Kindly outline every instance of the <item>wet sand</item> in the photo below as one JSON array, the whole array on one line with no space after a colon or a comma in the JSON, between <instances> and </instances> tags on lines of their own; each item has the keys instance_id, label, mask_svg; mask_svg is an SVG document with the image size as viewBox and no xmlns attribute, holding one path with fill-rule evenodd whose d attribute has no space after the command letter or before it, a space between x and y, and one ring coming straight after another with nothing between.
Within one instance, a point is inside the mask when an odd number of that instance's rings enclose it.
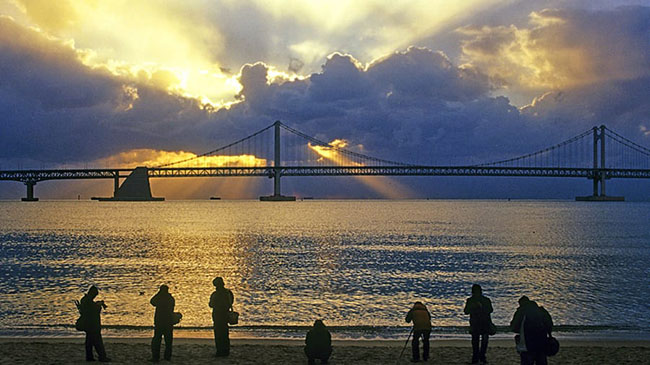
<instances>
[{"instance_id":1,"label":"wet sand","mask_svg":"<svg viewBox=\"0 0 650 365\"><path fill-rule=\"evenodd\" d=\"M306 358L302 350L303 342L298 340L271 340L257 339L253 340L237 339L232 340L231 355L227 358L215 358L212 339L197 339L179 338L174 340L173 364L306 364ZM647 364L650 357L650 341L586 340L561 340L561 348L558 355L549 359L549 364ZM0 343L0 364L64 364L85 363L83 338L1 338ZM399 362L398 357L404 345L404 341L334 340L334 351L329 363L336 364L410 364L410 342ZM107 352L113 363L133 364L147 363L150 358L150 338L106 338L105 343ZM471 346L469 340L434 340L432 344L431 358L428 363L437 364L467 364L471 358ZM489 364L519 364L519 358L510 339L491 340L488 356Z\"/></svg>"}]
</instances>

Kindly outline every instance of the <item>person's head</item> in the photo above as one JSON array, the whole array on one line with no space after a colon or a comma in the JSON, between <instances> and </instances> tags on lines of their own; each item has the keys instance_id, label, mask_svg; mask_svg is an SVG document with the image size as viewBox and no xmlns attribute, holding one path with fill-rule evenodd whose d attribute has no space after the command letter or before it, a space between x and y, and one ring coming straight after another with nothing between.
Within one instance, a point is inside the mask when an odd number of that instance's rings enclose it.
<instances>
[{"instance_id":1,"label":"person's head","mask_svg":"<svg viewBox=\"0 0 650 365\"><path fill-rule=\"evenodd\" d=\"M529 303L530 301L530 300L527 296L523 295L518 301L519 305L522 306L523 306Z\"/></svg>"},{"instance_id":2,"label":"person's head","mask_svg":"<svg viewBox=\"0 0 650 365\"><path fill-rule=\"evenodd\" d=\"M325 329L326 327L323 321L319 319L317 320L315 320L313 327L316 328Z\"/></svg>"},{"instance_id":3,"label":"person's head","mask_svg":"<svg viewBox=\"0 0 650 365\"><path fill-rule=\"evenodd\" d=\"M217 288L224 288L225 284L223 278L221 277L216 277L212 282L216 289Z\"/></svg>"},{"instance_id":4,"label":"person's head","mask_svg":"<svg viewBox=\"0 0 650 365\"><path fill-rule=\"evenodd\" d=\"M91 298L95 298L98 294L98 290L96 286L92 285L89 289L87 293L87 295Z\"/></svg>"},{"instance_id":5,"label":"person's head","mask_svg":"<svg viewBox=\"0 0 650 365\"><path fill-rule=\"evenodd\" d=\"M162 284L159 289L161 293L168 293L169 291L169 287L167 285L163 284Z\"/></svg>"},{"instance_id":6,"label":"person's head","mask_svg":"<svg viewBox=\"0 0 650 365\"><path fill-rule=\"evenodd\" d=\"M479 284L475 284L473 285L472 286L472 295L474 296L478 296L482 295L482 289L480 285Z\"/></svg>"},{"instance_id":7,"label":"person's head","mask_svg":"<svg viewBox=\"0 0 650 365\"><path fill-rule=\"evenodd\" d=\"M420 301L416 301L413 306L413 308L425 308L425 305Z\"/></svg>"}]
</instances>

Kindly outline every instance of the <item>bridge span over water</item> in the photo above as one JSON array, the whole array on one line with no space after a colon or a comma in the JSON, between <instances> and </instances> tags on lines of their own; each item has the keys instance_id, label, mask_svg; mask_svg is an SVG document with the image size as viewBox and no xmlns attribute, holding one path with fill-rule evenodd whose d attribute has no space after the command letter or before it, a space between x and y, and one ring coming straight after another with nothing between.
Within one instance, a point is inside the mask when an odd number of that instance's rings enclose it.
<instances>
[{"instance_id":1,"label":"bridge span over water","mask_svg":"<svg viewBox=\"0 0 650 365\"><path fill-rule=\"evenodd\" d=\"M114 179L114 197L99 199L115 201L126 200L163 200L152 196L149 182L149 178L228 177L266 177L274 179L274 194L259 199L271 201L295 200L295 197L281 195L281 178L292 176L490 176L573 178L592 179L593 187L592 195L575 198L579 200L623 200L623 198L606 195L606 180L615 178L650 179L650 150L602 126L593 128L558 144L535 152L505 160L469 166L437 166L409 164L376 158L332 145L304 134L278 121L271 125L251 135L230 144L194 157L153 167L77 169L8 170L0 171L0 180L18 181L26 185L27 191L23 201L38 201L34 194L34 186L39 182L50 180L95 179ZM269 156L261 167L257 160L254 166L230 166L226 163L215 162L214 157L241 156ZM284 147L281 136L282 129L299 140ZM298 157L296 150L306 148L308 154L317 157L313 159ZM266 131L273 132L273 140L269 144L260 139ZM281 158L288 155L288 159Z\"/></svg>"}]
</instances>

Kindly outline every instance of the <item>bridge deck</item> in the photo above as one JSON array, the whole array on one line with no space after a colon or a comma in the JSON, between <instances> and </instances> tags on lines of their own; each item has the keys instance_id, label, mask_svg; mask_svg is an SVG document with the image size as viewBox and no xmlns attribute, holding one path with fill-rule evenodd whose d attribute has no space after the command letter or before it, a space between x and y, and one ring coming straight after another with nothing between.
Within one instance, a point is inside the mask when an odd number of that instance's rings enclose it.
<instances>
[{"instance_id":1,"label":"bridge deck","mask_svg":"<svg viewBox=\"0 0 650 365\"><path fill-rule=\"evenodd\" d=\"M650 178L650 169L603 169L560 167L509 167L457 166L318 166L283 166L278 169L281 176L508 176L531 177L565 177L592 178L604 172L606 178ZM0 171L0 180L27 182L36 182L50 180L92 179L111 179L127 177L134 169L51 169L49 170L16 170ZM187 168L148 168L148 175L152 178L195 177L253 177L257 176L268 177L274 177L276 169L272 167L189 167Z\"/></svg>"}]
</instances>

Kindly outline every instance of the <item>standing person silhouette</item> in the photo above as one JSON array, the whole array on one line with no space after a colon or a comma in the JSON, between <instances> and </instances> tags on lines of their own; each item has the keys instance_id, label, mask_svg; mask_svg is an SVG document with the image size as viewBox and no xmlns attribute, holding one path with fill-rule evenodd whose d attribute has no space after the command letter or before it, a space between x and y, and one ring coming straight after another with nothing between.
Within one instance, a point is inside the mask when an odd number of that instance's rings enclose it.
<instances>
[{"instance_id":1,"label":"standing person silhouette","mask_svg":"<svg viewBox=\"0 0 650 365\"><path fill-rule=\"evenodd\" d=\"M413 307L408 311L406 318L406 322L413 322L412 356L411 362L418 362L420 358L419 349L419 340L422 336L423 348L422 360L428 361L430 349L431 318L431 316L424 304L418 301L414 303Z\"/></svg>"},{"instance_id":2,"label":"standing person silhouette","mask_svg":"<svg viewBox=\"0 0 650 365\"><path fill-rule=\"evenodd\" d=\"M98 294L98 289L93 284L85 295L80 299L79 309L83 323L83 327L86 334L85 343L86 361L95 361L93 353L93 347L95 348L100 362L108 362L112 361L106 356L106 354L101 333L101 310L107 307L103 301L94 301L94 300Z\"/></svg>"},{"instance_id":3,"label":"standing person silhouette","mask_svg":"<svg viewBox=\"0 0 650 365\"><path fill-rule=\"evenodd\" d=\"M157 363L160 359L160 349L163 335L165 339L165 346L164 359L170 361L172 354L173 332L173 315L175 304L175 300L169 292L168 286L163 284L160 287L158 292L150 300L151 305L155 307L154 322L154 334L151 345L152 355L152 361Z\"/></svg>"},{"instance_id":4,"label":"standing person silhouette","mask_svg":"<svg viewBox=\"0 0 650 365\"><path fill-rule=\"evenodd\" d=\"M526 296L522 296L518 301L519 305L510 324L512 331L519 334L516 338L517 345L517 349L520 354L521 365L547 365L547 356L545 352L545 347L548 339L551 335L553 326L553 322L551 317L547 310L530 299Z\"/></svg>"},{"instance_id":5,"label":"standing person silhouette","mask_svg":"<svg viewBox=\"0 0 650 365\"><path fill-rule=\"evenodd\" d=\"M488 346L491 322L491 315L493 308L490 299L483 295L481 286L475 283L472 287L472 296L467 299L465 304L464 313L470 315L470 332L472 336L472 364L479 364L477 363L487 364L486 354ZM479 339L481 341L479 350Z\"/></svg>"},{"instance_id":6,"label":"standing person silhouette","mask_svg":"<svg viewBox=\"0 0 650 365\"><path fill-rule=\"evenodd\" d=\"M213 285L215 286L215 290L211 295L209 303L209 307L212 308L212 314L214 335L216 351L216 356L221 357L228 356L230 351L228 316L229 312L232 307L234 300L233 292L229 289L225 288L224 280L220 277L216 277L213 281Z\"/></svg>"}]
</instances>

